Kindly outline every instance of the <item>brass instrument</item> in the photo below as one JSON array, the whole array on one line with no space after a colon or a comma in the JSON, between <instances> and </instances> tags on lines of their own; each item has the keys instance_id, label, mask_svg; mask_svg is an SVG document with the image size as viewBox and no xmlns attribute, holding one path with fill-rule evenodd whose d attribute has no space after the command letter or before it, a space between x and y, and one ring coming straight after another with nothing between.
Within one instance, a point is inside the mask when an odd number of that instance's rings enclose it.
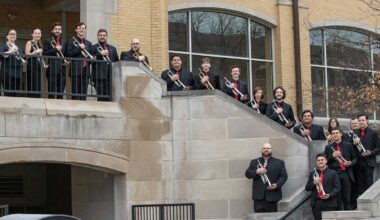
<instances>
[{"instance_id":1,"label":"brass instrument","mask_svg":"<svg viewBox=\"0 0 380 220\"><path fill-rule=\"evenodd\" d=\"M214 90L214 88L208 79L204 84L208 90ZM206 76L202 70L201 69L200 67L199 70L199 76L202 82L202 79Z\"/></svg>"},{"instance_id":2,"label":"brass instrument","mask_svg":"<svg viewBox=\"0 0 380 220\"><path fill-rule=\"evenodd\" d=\"M153 71L153 68L151 67L150 66L144 59L143 61L141 61L144 65L152 71ZM142 55L142 54L136 51L135 50L133 55L138 61L138 57Z\"/></svg>"},{"instance_id":3,"label":"brass instrument","mask_svg":"<svg viewBox=\"0 0 380 220\"><path fill-rule=\"evenodd\" d=\"M264 185L267 184L269 185L267 186L271 186L272 185L266 173L262 174L260 176ZM258 163L257 168L263 168L265 167L261 164L259 159L257 159Z\"/></svg>"},{"instance_id":4,"label":"brass instrument","mask_svg":"<svg viewBox=\"0 0 380 220\"><path fill-rule=\"evenodd\" d=\"M42 57L39 57L37 58L38 62L42 63L44 69L47 69L48 67L48 65L47 65ZM40 49L37 43L36 42L32 42L31 47L32 45L33 50L37 50Z\"/></svg>"},{"instance_id":5,"label":"brass instrument","mask_svg":"<svg viewBox=\"0 0 380 220\"><path fill-rule=\"evenodd\" d=\"M278 116L281 122L285 122L287 124L291 123L289 121L282 112L280 113L278 113ZM277 113L276 110L279 108L275 101L273 101L274 106L273 104L272 106L273 110Z\"/></svg>"},{"instance_id":6,"label":"brass instrument","mask_svg":"<svg viewBox=\"0 0 380 220\"><path fill-rule=\"evenodd\" d=\"M243 95L238 89L234 87L233 90L234 92L238 94L242 97L246 97L246 95ZM232 83L225 77L224 76L225 84L227 87L230 87Z\"/></svg>"},{"instance_id":7,"label":"brass instrument","mask_svg":"<svg viewBox=\"0 0 380 220\"><path fill-rule=\"evenodd\" d=\"M177 80L173 82L179 87L183 87L185 89L189 88L183 84L178 78ZM167 74L170 78L171 77L175 75L170 69L170 67L167 72Z\"/></svg>"},{"instance_id":8,"label":"brass instrument","mask_svg":"<svg viewBox=\"0 0 380 220\"><path fill-rule=\"evenodd\" d=\"M348 161L341 155L336 158L339 162L340 163L344 163ZM329 147L332 149L333 153L336 151L333 146Z\"/></svg>"},{"instance_id":9,"label":"brass instrument","mask_svg":"<svg viewBox=\"0 0 380 220\"><path fill-rule=\"evenodd\" d=\"M64 58L64 56L61 50L58 50L56 54L58 58L59 57ZM56 45L56 40L55 42L54 37L50 43L53 48L54 48L58 47ZM70 64L70 62L65 59L64 60L64 64L62 65L67 66L71 65Z\"/></svg>"},{"instance_id":10,"label":"brass instrument","mask_svg":"<svg viewBox=\"0 0 380 220\"><path fill-rule=\"evenodd\" d=\"M328 130L326 129L324 129L324 133L327 143L330 144L334 142L334 140L333 139L329 140L328 137L329 135L330 137L330 134Z\"/></svg>"},{"instance_id":11,"label":"brass instrument","mask_svg":"<svg viewBox=\"0 0 380 220\"><path fill-rule=\"evenodd\" d=\"M16 54L15 57L18 61L19 60L24 64L28 63L27 62L24 58L23 59L19 52L18 50L14 53ZM11 49L13 48L11 47L14 47L11 43L7 43L8 48Z\"/></svg>"},{"instance_id":12,"label":"brass instrument","mask_svg":"<svg viewBox=\"0 0 380 220\"><path fill-rule=\"evenodd\" d=\"M257 105L258 106L256 110L260 115L261 113L259 107L259 106L255 100L254 96L253 99L251 101L252 109L254 105Z\"/></svg>"},{"instance_id":13,"label":"brass instrument","mask_svg":"<svg viewBox=\"0 0 380 220\"><path fill-rule=\"evenodd\" d=\"M305 127L304 127L303 123L300 122L300 131L305 131ZM305 138L306 139L309 141L312 141L311 137L309 136L311 135L306 135Z\"/></svg>"},{"instance_id":14,"label":"brass instrument","mask_svg":"<svg viewBox=\"0 0 380 220\"><path fill-rule=\"evenodd\" d=\"M363 153L367 151L362 144L360 140L359 143L356 145L355 145L360 153ZM353 141L358 137L353 131L352 134Z\"/></svg>"},{"instance_id":15,"label":"brass instrument","mask_svg":"<svg viewBox=\"0 0 380 220\"><path fill-rule=\"evenodd\" d=\"M85 49L87 48L83 48L82 51L82 53L85 58L94 59L94 57ZM73 43L75 47L81 47L79 46L80 44L80 42L73 36Z\"/></svg>"},{"instance_id":16,"label":"brass instrument","mask_svg":"<svg viewBox=\"0 0 380 220\"><path fill-rule=\"evenodd\" d=\"M104 61L111 62L111 61L108 55L104 55L103 58ZM98 42L99 47L98 45L97 49L99 53L100 53L104 51L104 50L100 45Z\"/></svg>"},{"instance_id":17,"label":"brass instrument","mask_svg":"<svg viewBox=\"0 0 380 220\"><path fill-rule=\"evenodd\" d=\"M318 194L326 195L326 194L323 187L323 183L319 182L316 186ZM314 172L313 176L314 180L318 178L319 179L320 177L316 169L317 168L314 168Z\"/></svg>"}]
</instances>

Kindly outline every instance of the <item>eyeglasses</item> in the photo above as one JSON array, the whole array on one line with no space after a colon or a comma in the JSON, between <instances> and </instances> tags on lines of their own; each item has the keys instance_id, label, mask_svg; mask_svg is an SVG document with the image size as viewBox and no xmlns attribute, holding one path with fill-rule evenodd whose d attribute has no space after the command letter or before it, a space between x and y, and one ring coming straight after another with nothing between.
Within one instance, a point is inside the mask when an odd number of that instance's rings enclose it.
<instances>
[{"instance_id":1,"label":"eyeglasses","mask_svg":"<svg viewBox=\"0 0 380 220\"><path fill-rule=\"evenodd\" d=\"M16 36L17 34L12 32L7 34L10 35Z\"/></svg>"},{"instance_id":2,"label":"eyeglasses","mask_svg":"<svg viewBox=\"0 0 380 220\"><path fill-rule=\"evenodd\" d=\"M141 43L132 43L132 45L139 45Z\"/></svg>"}]
</instances>

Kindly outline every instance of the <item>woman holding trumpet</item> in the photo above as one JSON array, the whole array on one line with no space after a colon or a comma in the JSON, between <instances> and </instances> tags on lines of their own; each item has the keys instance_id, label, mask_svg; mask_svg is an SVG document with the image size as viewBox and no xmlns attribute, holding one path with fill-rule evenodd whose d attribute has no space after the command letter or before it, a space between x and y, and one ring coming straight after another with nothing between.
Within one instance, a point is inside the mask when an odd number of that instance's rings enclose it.
<instances>
[{"instance_id":1,"label":"woman holding trumpet","mask_svg":"<svg viewBox=\"0 0 380 220\"><path fill-rule=\"evenodd\" d=\"M211 61L209 57L205 57L201 59L201 66L199 69L199 74L194 76L195 80L195 88L198 90L212 90L216 89L220 90L221 89L220 84L219 75L214 74L210 72L211 65Z\"/></svg>"},{"instance_id":2,"label":"woman holding trumpet","mask_svg":"<svg viewBox=\"0 0 380 220\"><path fill-rule=\"evenodd\" d=\"M263 90L259 87L255 87L253 91L252 101L249 102L248 105L250 107L257 111L259 113L265 115L266 113L267 103L264 102L264 94Z\"/></svg>"},{"instance_id":3,"label":"woman holding trumpet","mask_svg":"<svg viewBox=\"0 0 380 220\"><path fill-rule=\"evenodd\" d=\"M17 96L16 91L21 89L22 65L27 62L23 57L23 53L16 44L17 34L16 29L11 29L6 33L6 38L7 42L0 47L0 55L3 59L3 62L1 62L1 83L5 91L4 94L6 96Z\"/></svg>"},{"instance_id":4,"label":"woman holding trumpet","mask_svg":"<svg viewBox=\"0 0 380 220\"><path fill-rule=\"evenodd\" d=\"M28 62L27 65L27 80L26 78L27 84L27 97L33 97L37 98L41 97L41 80L42 70L46 69L47 65L41 56L43 52L41 40L41 30L37 28L33 30L32 35L32 40L27 41L25 48L25 55L32 55L32 57L27 57ZM41 57L34 57L39 56Z\"/></svg>"},{"instance_id":5,"label":"woman holding trumpet","mask_svg":"<svg viewBox=\"0 0 380 220\"><path fill-rule=\"evenodd\" d=\"M248 102L249 98L248 89L247 84L239 79L240 73L241 73L241 69L237 65L233 65L231 68L231 73L232 81L228 80L225 76L225 83L223 86L223 92L232 97L237 101L239 101L246 104Z\"/></svg>"}]
</instances>

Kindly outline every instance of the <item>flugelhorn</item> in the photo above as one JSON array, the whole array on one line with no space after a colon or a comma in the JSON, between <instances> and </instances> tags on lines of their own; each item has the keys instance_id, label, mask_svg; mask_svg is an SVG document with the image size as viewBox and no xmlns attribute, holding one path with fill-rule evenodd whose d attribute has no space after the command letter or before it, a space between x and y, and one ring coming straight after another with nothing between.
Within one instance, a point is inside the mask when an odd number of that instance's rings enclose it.
<instances>
[{"instance_id":1,"label":"flugelhorn","mask_svg":"<svg viewBox=\"0 0 380 220\"><path fill-rule=\"evenodd\" d=\"M262 181L264 184L268 184L268 186L271 186L272 185L266 173L262 174L260 176L262 180ZM259 159L257 159L258 163L257 168L263 168L265 167L261 164Z\"/></svg>"},{"instance_id":2,"label":"flugelhorn","mask_svg":"<svg viewBox=\"0 0 380 220\"><path fill-rule=\"evenodd\" d=\"M280 113L278 113L275 111L279 108L275 101L273 101L273 105L272 106L273 110L277 113L280 120L281 122L285 122L287 124L291 123L289 121L282 112Z\"/></svg>"},{"instance_id":3,"label":"flugelhorn","mask_svg":"<svg viewBox=\"0 0 380 220\"><path fill-rule=\"evenodd\" d=\"M183 87L185 89L189 88L183 84L179 79L178 79L173 82L179 87ZM167 72L167 74L170 78L175 75L170 69L170 67Z\"/></svg>"},{"instance_id":4,"label":"flugelhorn","mask_svg":"<svg viewBox=\"0 0 380 220\"><path fill-rule=\"evenodd\" d=\"M61 50L57 50L57 54L56 52L57 57L65 58ZM54 37L51 42L50 40L50 43L53 48L57 48L56 41L55 42ZM70 62L65 59L64 60L64 64L62 65L67 66L71 65L70 64Z\"/></svg>"},{"instance_id":5,"label":"flugelhorn","mask_svg":"<svg viewBox=\"0 0 380 220\"><path fill-rule=\"evenodd\" d=\"M360 153L363 153L367 151L364 147L362 143L361 142L360 140L359 143L356 145L355 145ZM359 137L353 132L352 131L352 135L353 141L357 138Z\"/></svg>"},{"instance_id":6,"label":"flugelhorn","mask_svg":"<svg viewBox=\"0 0 380 220\"><path fill-rule=\"evenodd\" d=\"M234 93L237 93L238 94L242 97L246 97L246 95L243 95L240 91L240 90L234 87L233 89ZM225 77L224 76L225 84L227 87L230 87L232 83Z\"/></svg>"},{"instance_id":7,"label":"flugelhorn","mask_svg":"<svg viewBox=\"0 0 380 220\"><path fill-rule=\"evenodd\" d=\"M305 131L306 130L302 122L300 122L300 131ZM305 139L309 140L307 141L312 141L312 140L309 134L305 136Z\"/></svg>"},{"instance_id":8,"label":"flugelhorn","mask_svg":"<svg viewBox=\"0 0 380 220\"><path fill-rule=\"evenodd\" d=\"M47 65L42 57L39 57L37 58L38 62L42 63L44 69L47 69L48 67L48 65ZM33 49L33 50L37 50L40 49L37 43L36 42L32 42L32 45L31 45ZM41 55L40 53L39 55Z\"/></svg>"},{"instance_id":9,"label":"flugelhorn","mask_svg":"<svg viewBox=\"0 0 380 220\"><path fill-rule=\"evenodd\" d=\"M214 88L208 79L204 84L208 90L214 90ZM201 69L200 67L199 70L199 76L202 82L202 79L206 76L202 70Z\"/></svg>"},{"instance_id":10,"label":"flugelhorn","mask_svg":"<svg viewBox=\"0 0 380 220\"><path fill-rule=\"evenodd\" d=\"M94 57L85 49L87 48L82 48L84 49L80 48L82 49L82 53L85 58L94 59ZM80 46L80 42L73 36L73 44L75 47L80 47L79 44Z\"/></svg>"},{"instance_id":11,"label":"flugelhorn","mask_svg":"<svg viewBox=\"0 0 380 220\"><path fill-rule=\"evenodd\" d=\"M323 196L326 195L326 194L323 187L323 183L319 182L316 186L317 190L319 196ZM314 168L314 172L313 176L314 180L317 179L321 178L320 177L316 169L317 168Z\"/></svg>"},{"instance_id":12,"label":"flugelhorn","mask_svg":"<svg viewBox=\"0 0 380 220\"><path fill-rule=\"evenodd\" d=\"M18 50L14 53L16 54L15 57L16 59L21 61L23 64L27 63L27 62L20 54ZM11 49L14 47L11 43L7 43L8 48Z\"/></svg>"},{"instance_id":13,"label":"flugelhorn","mask_svg":"<svg viewBox=\"0 0 380 220\"><path fill-rule=\"evenodd\" d=\"M138 57L142 55L144 55L138 52L139 51L134 51L134 52L133 56L138 60L139 60ZM152 71L153 71L153 68L144 60L140 61L148 68Z\"/></svg>"}]
</instances>

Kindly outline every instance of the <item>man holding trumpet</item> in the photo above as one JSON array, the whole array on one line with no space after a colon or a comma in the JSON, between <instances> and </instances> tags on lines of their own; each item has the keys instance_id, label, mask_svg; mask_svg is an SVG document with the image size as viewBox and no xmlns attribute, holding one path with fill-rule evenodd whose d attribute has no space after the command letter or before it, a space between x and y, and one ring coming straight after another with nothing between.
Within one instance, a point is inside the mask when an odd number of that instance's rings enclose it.
<instances>
[{"instance_id":1,"label":"man holding trumpet","mask_svg":"<svg viewBox=\"0 0 380 220\"><path fill-rule=\"evenodd\" d=\"M171 68L168 69L163 71L161 75L161 78L167 82L167 91L183 91L190 90L194 88L194 81L192 73L182 68L182 61L180 56L176 54L175 54L170 57L170 62Z\"/></svg>"},{"instance_id":2,"label":"man holding trumpet","mask_svg":"<svg viewBox=\"0 0 380 220\"><path fill-rule=\"evenodd\" d=\"M229 81L225 76L225 83L223 87L223 92L232 97L237 101L239 101L243 103L247 103L249 99L248 88L245 82L241 81L239 78L241 71L240 67L236 66L238 65L233 65L231 68L231 73L232 81Z\"/></svg>"},{"instance_id":3,"label":"man holding trumpet","mask_svg":"<svg viewBox=\"0 0 380 220\"><path fill-rule=\"evenodd\" d=\"M355 181L354 175L353 168L357 162L356 154L352 144L347 142L342 142L342 133L337 126L331 130L331 132L333 143L326 146L324 152L327 157L328 163L328 167L334 170L338 173L341 186L341 192L338 196L338 210L353 210L353 206L351 202L352 186Z\"/></svg>"},{"instance_id":4,"label":"man holding trumpet","mask_svg":"<svg viewBox=\"0 0 380 220\"><path fill-rule=\"evenodd\" d=\"M220 84L219 75L214 74L210 72L211 65L211 61L209 57L205 57L201 59L201 66L199 69L199 75L194 74L195 82L195 88L198 90L207 90L207 89L211 90L216 89L220 90Z\"/></svg>"},{"instance_id":5,"label":"man holding trumpet","mask_svg":"<svg viewBox=\"0 0 380 220\"><path fill-rule=\"evenodd\" d=\"M272 157L272 147L269 143L265 143L262 147L261 153L262 157L252 160L251 160L250 164L245 173L246 178L253 180L253 185L252 198L254 201L254 212L277 212L277 205L278 201L282 199L282 193L281 188L288 178L286 169L284 161L276 158Z\"/></svg>"},{"instance_id":6,"label":"man holding trumpet","mask_svg":"<svg viewBox=\"0 0 380 220\"><path fill-rule=\"evenodd\" d=\"M286 92L284 88L280 86L276 87L273 91L273 95L274 99L272 103L269 103L267 107L266 116L278 123L289 129L293 127L296 123L293 112L292 107L290 104L285 103L284 99L286 98Z\"/></svg>"},{"instance_id":7,"label":"man holding trumpet","mask_svg":"<svg viewBox=\"0 0 380 220\"><path fill-rule=\"evenodd\" d=\"M306 139L310 141L315 140L325 140L325 137L323 131L323 127L315 124L313 124L313 120L314 116L311 110L304 110L301 114L301 118L299 126L294 127L293 131Z\"/></svg>"}]
</instances>

